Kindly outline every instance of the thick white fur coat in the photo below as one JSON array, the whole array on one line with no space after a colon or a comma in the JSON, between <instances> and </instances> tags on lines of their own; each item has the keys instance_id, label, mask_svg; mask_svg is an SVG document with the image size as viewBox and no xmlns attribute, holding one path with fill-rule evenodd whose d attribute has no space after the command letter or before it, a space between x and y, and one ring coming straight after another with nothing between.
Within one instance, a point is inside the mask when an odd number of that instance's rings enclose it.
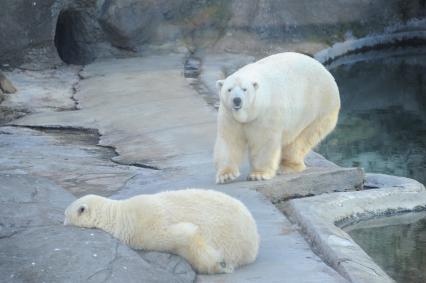
<instances>
[{"instance_id":1,"label":"thick white fur coat","mask_svg":"<svg viewBox=\"0 0 426 283\"><path fill-rule=\"evenodd\" d=\"M257 255L259 246L259 237L255 221L246 207L239 201L225 194L211 190L189 189L180 191L171 191L150 195L141 195L125 200L113 200L98 196L90 195L80 198L68 207L65 213L65 223L88 228L100 228L134 248L175 253L185 258L200 273L215 273L232 272L234 268L254 261Z\"/></svg>"},{"instance_id":2,"label":"thick white fur coat","mask_svg":"<svg viewBox=\"0 0 426 283\"><path fill-rule=\"evenodd\" d=\"M279 173L298 172L305 168L304 157L310 150L335 127L340 107L340 101L338 88L332 75L317 61L305 55L289 52L270 56L251 64L245 66L224 80L217 83L220 93L220 104L218 116L218 130L214 156L217 170L217 182L222 183L232 180L239 176L239 164L248 149L251 167L250 180L261 180L273 178L279 168ZM242 102L238 108L233 101L238 97Z\"/></svg>"}]
</instances>

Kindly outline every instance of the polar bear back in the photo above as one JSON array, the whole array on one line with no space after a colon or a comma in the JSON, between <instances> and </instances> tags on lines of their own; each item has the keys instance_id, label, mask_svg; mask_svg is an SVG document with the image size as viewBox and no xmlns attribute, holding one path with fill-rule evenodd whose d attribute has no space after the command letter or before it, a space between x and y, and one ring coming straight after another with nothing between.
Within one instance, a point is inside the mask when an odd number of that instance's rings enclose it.
<instances>
[{"instance_id":1,"label":"polar bear back","mask_svg":"<svg viewBox=\"0 0 426 283\"><path fill-rule=\"evenodd\" d=\"M256 224L251 214L247 209L240 201L220 192L210 190L192 189L162 192L151 196L161 208L163 214L168 226L179 223L191 223L197 225L202 233L213 246L225 254L225 257L232 262L242 264L248 263L254 260L257 254L259 243L259 236L257 232ZM138 202L137 197L132 200Z\"/></svg>"},{"instance_id":2,"label":"polar bear back","mask_svg":"<svg viewBox=\"0 0 426 283\"><path fill-rule=\"evenodd\" d=\"M269 100L265 103L272 114L275 108L279 113L284 127L288 129L295 128L303 128L317 118L334 110L340 108L340 101L338 87L333 77L324 66L314 59L308 56L298 53L290 52L286 52L269 56L254 63L246 65L230 76L258 82L259 86L259 99Z\"/></svg>"}]
</instances>

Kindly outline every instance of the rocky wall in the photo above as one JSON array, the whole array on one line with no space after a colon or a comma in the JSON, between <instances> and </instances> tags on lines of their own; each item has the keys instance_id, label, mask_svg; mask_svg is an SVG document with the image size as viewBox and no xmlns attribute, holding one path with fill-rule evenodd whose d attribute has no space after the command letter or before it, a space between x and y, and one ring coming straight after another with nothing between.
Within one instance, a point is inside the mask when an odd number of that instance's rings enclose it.
<instances>
[{"instance_id":1,"label":"rocky wall","mask_svg":"<svg viewBox=\"0 0 426 283\"><path fill-rule=\"evenodd\" d=\"M34 69L48 67L63 62L74 64L86 64L100 57L118 57L138 55L151 50L188 51L193 52L200 49L212 48L234 52L245 51L250 42L261 42L253 45L252 52L261 47L262 42L273 42L277 43L302 41L319 42L330 44L342 40L349 35L357 37L372 33L381 33L389 26L426 16L426 0L320 0L316 1L304 0L178 0L174 1L160 0L79 0L0 0L0 67L21 66Z\"/></svg>"}]
</instances>

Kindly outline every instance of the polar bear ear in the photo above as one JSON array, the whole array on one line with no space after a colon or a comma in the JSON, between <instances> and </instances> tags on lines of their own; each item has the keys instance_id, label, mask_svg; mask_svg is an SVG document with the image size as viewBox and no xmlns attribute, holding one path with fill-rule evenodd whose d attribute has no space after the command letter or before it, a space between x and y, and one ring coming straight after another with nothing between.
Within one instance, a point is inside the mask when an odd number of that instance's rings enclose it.
<instances>
[{"instance_id":1,"label":"polar bear ear","mask_svg":"<svg viewBox=\"0 0 426 283\"><path fill-rule=\"evenodd\" d=\"M219 91L220 91L223 86L224 82L224 80L220 80L216 81L216 86Z\"/></svg>"},{"instance_id":2,"label":"polar bear ear","mask_svg":"<svg viewBox=\"0 0 426 283\"><path fill-rule=\"evenodd\" d=\"M253 86L256 91L259 87L259 86L258 82L253 82Z\"/></svg>"}]
</instances>

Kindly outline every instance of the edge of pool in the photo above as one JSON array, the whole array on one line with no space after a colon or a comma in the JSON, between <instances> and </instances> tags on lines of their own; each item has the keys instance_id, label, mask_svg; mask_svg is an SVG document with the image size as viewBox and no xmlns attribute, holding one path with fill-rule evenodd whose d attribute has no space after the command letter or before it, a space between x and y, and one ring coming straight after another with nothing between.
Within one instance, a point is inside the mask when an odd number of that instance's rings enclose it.
<instances>
[{"instance_id":1,"label":"edge of pool","mask_svg":"<svg viewBox=\"0 0 426 283\"><path fill-rule=\"evenodd\" d=\"M345 223L358 221L381 215L389 215L406 212L420 211L426 209L426 190L422 184L412 179L381 174L366 174L366 182L365 186L374 189L352 192L325 194L307 198L290 200L279 207L291 220L299 225L304 233L305 238L324 261L336 270L344 277L351 282L395 282L390 276L386 274L346 232L339 228L339 223Z\"/></svg>"}]
</instances>

